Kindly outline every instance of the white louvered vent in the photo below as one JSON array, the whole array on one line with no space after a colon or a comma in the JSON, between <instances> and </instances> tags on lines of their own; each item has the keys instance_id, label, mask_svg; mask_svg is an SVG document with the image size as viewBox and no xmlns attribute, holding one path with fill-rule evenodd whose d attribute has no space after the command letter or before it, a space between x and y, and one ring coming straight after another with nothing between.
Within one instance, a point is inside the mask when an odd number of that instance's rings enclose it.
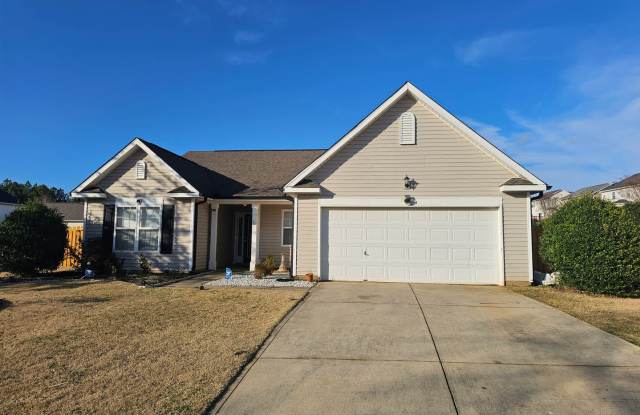
<instances>
[{"instance_id":1,"label":"white louvered vent","mask_svg":"<svg viewBox=\"0 0 640 415\"><path fill-rule=\"evenodd\" d=\"M142 180L146 179L146 162L141 160L136 162L136 177L138 180Z\"/></svg>"},{"instance_id":2,"label":"white louvered vent","mask_svg":"<svg viewBox=\"0 0 640 415\"><path fill-rule=\"evenodd\" d=\"M414 113L410 112L406 112L401 115L401 122L400 143L401 145L412 144L416 144L416 121Z\"/></svg>"}]
</instances>

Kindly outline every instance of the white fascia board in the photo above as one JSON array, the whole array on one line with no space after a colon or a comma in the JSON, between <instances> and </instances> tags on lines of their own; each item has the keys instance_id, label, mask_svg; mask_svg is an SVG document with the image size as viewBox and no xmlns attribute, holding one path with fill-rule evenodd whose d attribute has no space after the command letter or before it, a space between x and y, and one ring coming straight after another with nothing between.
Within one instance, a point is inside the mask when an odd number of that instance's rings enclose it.
<instances>
[{"instance_id":1,"label":"white fascia board","mask_svg":"<svg viewBox=\"0 0 640 415\"><path fill-rule=\"evenodd\" d=\"M319 187L317 188L303 188L289 187L285 187L284 190L285 193L298 194L302 193L311 194L319 194L321 191Z\"/></svg>"},{"instance_id":2,"label":"white fascia board","mask_svg":"<svg viewBox=\"0 0 640 415\"><path fill-rule=\"evenodd\" d=\"M85 193L71 192L71 197L73 198L88 199L104 199L107 197L106 194L102 193Z\"/></svg>"},{"instance_id":3,"label":"white fascia board","mask_svg":"<svg viewBox=\"0 0 640 415\"><path fill-rule=\"evenodd\" d=\"M165 197L178 199L179 198L200 198L200 195L196 193L168 193L163 196Z\"/></svg>"},{"instance_id":4,"label":"white fascia board","mask_svg":"<svg viewBox=\"0 0 640 415\"><path fill-rule=\"evenodd\" d=\"M484 196L470 197L415 197L416 204L412 206L407 206L404 202L404 196L396 197L339 197L328 199L319 199L319 206L324 207L359 207L363 208L372 207L391 207L414 208L441 207L445 208L462 207L495 208L500 207L502 199L499 197L488 197Z\"/></svg>"},{"instance_id":5,"label":"white fascia board","mask_svg":"<svg viewBox=\"0 0 640 415\"><path fill-rule=\"evenodd\" d=\"M366 128L391 106L407 93L411 93L414 97L425 104L437 115L455 128L479 147L491 155L500 163L510 170L535 184L545 185L543 181L535 176L465 124L409 82L407 82L390 97L336 143L289 182L284 187L293 187L323 164L350 141L354 137Z\"/></svg>"},{"instance_id":6,"label":"white fascia board","mask_svg":"<svg viewBox=\"0 0 640 415\"><path fill-rule=\"evenodd\" d=\"M109 172L116 167L136 148L140 148L155 160L167 167L182 183L186 187L193 192L199 194L198 190L196 189L158 156L147 146L139 139L135 138L126 146L78 186L72 191L72 195L81 191L96 181L100 177Z\"/></svg>"},{"instance_id":7,"label":"white fascia board","mask_svg":"<svg viewBox=\"0 0 640 415\"><path fill-rule=\"evenodd\" d=\"M546 185L541 185L504 185L500 187L500 192L530 192L543 191L547 189Z\"/></svg>"}]
</instances>

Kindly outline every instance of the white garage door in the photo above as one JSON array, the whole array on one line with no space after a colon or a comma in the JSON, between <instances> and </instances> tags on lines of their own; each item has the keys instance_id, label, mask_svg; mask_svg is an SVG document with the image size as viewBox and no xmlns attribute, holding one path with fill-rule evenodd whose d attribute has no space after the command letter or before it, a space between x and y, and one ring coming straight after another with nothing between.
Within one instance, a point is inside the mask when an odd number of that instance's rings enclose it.
<instances>
[{"instance_id":1,"label":"white garage door","mask_svg":"<svg viewBox=\"0 0 640 415\"><path fill-rule=\"evenodd\" d=\"M472 284L499 284L498 209L483 209L351 208L322 208L321 276L324 279L340 280Z\"/></svg>"}]
</instances>

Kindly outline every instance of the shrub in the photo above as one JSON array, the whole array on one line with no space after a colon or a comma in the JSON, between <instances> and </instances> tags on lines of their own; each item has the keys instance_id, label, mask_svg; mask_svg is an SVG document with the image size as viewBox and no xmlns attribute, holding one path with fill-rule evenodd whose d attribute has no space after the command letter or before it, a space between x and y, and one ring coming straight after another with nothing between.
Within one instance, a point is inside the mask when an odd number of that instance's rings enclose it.
<instances>
[{"instance_id":1,"label":"shrub","mask_svg":"<svg viewBox=\"0 0 640 415\"><path fill-rule=\"evenodd\" d=\"M22 276L56 269L64 257L67 240L67 228L61 215L56 211L41 204L29 203L10 213L0 225L0 269L18 275Z\"/></svg>"},{"instance_id":2,"label":"shrub","mask_svg":"<svg viewBox=\"0 0 640 415\"><path fill-rule=\"evenodd\" d=\"M266 271L267 275L271 275L277 268L275 261L275 258L272 256L267 256L262 263Z\"/></svg>"},{"instance_id":3,"label":"shrub","mask_svg":"<svg viewBox=\"0 0 640 415\"><path fill-rule=\"evenodd\" d=\"M119 274L121 270L121 262L111 253L110 249L105 248L101 239L97 238L88 240L84 243L82 250L73 254L76 259L81 265L82 270L88 268L94 271L97 276L101 276L110 275L114 273Z\"/></svg>"},{"instance_id":4,"label":"shrub","mask_svg":"<svg viewBox=\"0 0 640 415\"><path fill-rule=\"evenodd\" d=\"M262 279L267 273L266 266L265 268L264 264L261 263L256 265L254 269L254 277L257 279Z\"/></svg>"},{"instance_id":5,"label":"shrub","mask_svg":"<svg viewBox=\"0 0 640 415\"><path fill-rule=\"evenodd\" d=\"M595 293L623 296L640 296L640 226L627 212L610 202L588 196L566 203L552 216L542 222L543 231L540 243L541 254L546 263L555 271L560 272L560 284Z\"/></svg>"},{"instance_id":6,"label":"shrub","mask_svg":"<svg viewBox=\"0 0 640 415\"><path fill-rule=\"evenodd\" d=\"M630 203L623 206L623 211L624 209L625 213L629 215L640 225L640 202L632 202L634 203Z\"/></svg>"},{"instance_id":7,"label":"shrub","mask_svg":"<svg viewBox=\"0 0 640 415\"><path fill-rule=\"evenodd\" d=\"M145 277L149 275L151 271L149 262L147 258L143 254L139 254L138 257L138 263L140 270L141 275Z\"/></svg>"}]
</instances>

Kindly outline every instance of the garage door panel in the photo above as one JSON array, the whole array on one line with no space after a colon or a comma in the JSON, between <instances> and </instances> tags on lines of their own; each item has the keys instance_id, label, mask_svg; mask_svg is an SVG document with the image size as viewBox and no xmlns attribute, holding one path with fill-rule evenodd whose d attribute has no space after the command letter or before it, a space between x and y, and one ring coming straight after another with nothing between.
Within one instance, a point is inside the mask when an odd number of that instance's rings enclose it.
<instances>
[{"instance_id":1,"label":"garage door panel","mask_svg":"<svg viewBox=\"0 0 640 415\"><path fill-rule=\"evenodd\" d=\"M323 278L346 280L399 281L445 283L495 284L499 283L498 216L497 209L439 209L323 208L322 217L321 271Z\"/></svg>"}]
</instances>

